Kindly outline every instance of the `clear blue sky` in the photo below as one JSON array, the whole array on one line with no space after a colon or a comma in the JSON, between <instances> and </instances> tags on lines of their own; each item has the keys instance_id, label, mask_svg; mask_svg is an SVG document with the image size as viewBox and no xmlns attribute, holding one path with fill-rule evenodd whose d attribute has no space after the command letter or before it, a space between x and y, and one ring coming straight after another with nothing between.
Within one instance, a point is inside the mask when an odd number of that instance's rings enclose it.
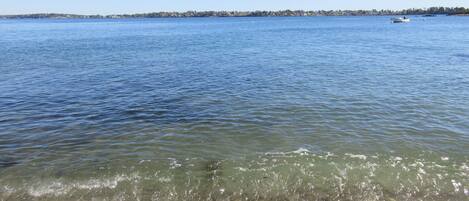
<instances>
[{"instance_id":1,"label":"clear blue sky","mask_svg":"<svg viewBox=\"0 0 469 201\"><path fill-rule=\"evenodd\" d=\"M450 7L459 6L469 7L469 0L0 0L0 14L44 13L43 12L87 14L102 14L137 13L159 11L176 11L199 10L275 10L292 9L315 10L358 9L391 9L414 8L424 8L434 6L446 6Z\"/></svg>"}]
</instances>

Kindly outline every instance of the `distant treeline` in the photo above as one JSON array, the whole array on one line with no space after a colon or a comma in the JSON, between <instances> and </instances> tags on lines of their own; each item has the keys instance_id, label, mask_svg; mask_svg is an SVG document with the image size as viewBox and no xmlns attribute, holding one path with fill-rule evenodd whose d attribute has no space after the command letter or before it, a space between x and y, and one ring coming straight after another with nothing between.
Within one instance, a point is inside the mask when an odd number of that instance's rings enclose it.
<instances>
[{"instance_id":1,"label":"distant treeline","mask_svg":"<svg viewBox=\"0 0 469 201\"><path fill-rule=\"evenodd\" d=\"M396 11L392 10L331 10L327 11L323 10L315 11L291 10L273 11L198 11L176 12L158 12L138 14L103 15L85 15L63 14L50 13L17 15L0 15L0 18L13 19L32 18L30 19L41 18L164 18L171 17L175 18L188 17L257 17L280 16L373 16L396 15L469 15L469 8L459 7L433 7L425 9L408 9Z\"/></svg>"}]
</instances>

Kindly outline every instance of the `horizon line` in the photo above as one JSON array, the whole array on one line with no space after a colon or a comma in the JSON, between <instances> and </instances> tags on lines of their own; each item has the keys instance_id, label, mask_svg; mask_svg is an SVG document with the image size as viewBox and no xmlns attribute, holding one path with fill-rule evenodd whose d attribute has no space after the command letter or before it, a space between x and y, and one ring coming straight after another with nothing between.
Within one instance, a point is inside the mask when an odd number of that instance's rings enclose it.
<instances>
[{"instance_id":1,"label":"horizon line","mask_svg":"<svg viewBox=\"0 0 469 201\"><path fill-rule=\"evenodd\" d=\"M418 7L399 9L379 9L375 8L371 9L331 9L327 10L323 9L310 10L296 9L289 9L267 10L196 10L174 11L158 11L144 12L124 13L102 14L81 14L62 12L35 12L27 13L5 14L0 14L0 16L10 16L33 15L39 15L43 14L54 15L52 14L60 15L64 15L87 16L107 16L130 15L148 14L155 13L178 13L201 12L252 12L250 13L259 12L280 12L291 11L310 12L333 11L333 12L342 11L350 11L354 12L363 11L387 11L396 12L414 10L428 10L432 8L443 8L447 9L447 8L451 9L460 8L469 9L468 7L457 7L434 6L430 7L426 7L416 8Z\"/></svg>"}]
</instances>

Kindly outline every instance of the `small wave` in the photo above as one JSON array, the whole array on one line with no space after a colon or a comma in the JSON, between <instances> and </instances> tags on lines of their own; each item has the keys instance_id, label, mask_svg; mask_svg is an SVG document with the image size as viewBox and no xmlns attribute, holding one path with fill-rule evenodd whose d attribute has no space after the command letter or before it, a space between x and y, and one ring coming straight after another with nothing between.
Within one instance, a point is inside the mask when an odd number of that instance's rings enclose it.
<instances>
[{"instance_id":1,"label":"small wave","mask_svg":"<svg viewBox=\"0 0 469 201\"><path fill-rule=\"evenodd\" d=\"M236 169L242 172L246 172L247 170L247 168L239 167L236 168Z\"/></svg>"},{"instance_id":2,"label":"small wave","mask_svg":"<svg viewBox=\"0 0 469 201\"><path fill-rule=\"evenodd\" d=\"M465 58L469 58L469 54L461 53L457 54L454 54L454 56L459 57Z\"/></svg>"},{"instance_id":3,"label":"small wave","mask_svg":"<svg viewBox=\"0 0 469 201\"><path fill-rule=\"evenodd\" d=\"M298 148L298 149L293 151L279 152L267 152L263 155L280 155L297 154L303 155L307 154L309 154L313 153L309 150L305 148Z\"/></svg>"},{"instance_id":4,"label":"small wave","mask_svg":"<svg viewBox=\"0 0 469 201\"><path fill-rule=\"evenodd\" d=\"M394 159L393 160L397 161L401 161L404 159L401 157L397 156L392 158Z\"/></svg>"},{"instance_id":5,"label":"small wave","mask_svg":"<svg viewBox=\"0 0 469 201\"><path fill-rule=\"evenodd\" d=\"M303 148L299 148L299 149L292 152L291 153L301 154L302 153L309 153L311 152L307 149Z\"/></svg>"},{"instance_id":6,"label":"small wave","mask_svg":"<svg viewBox=\"0 0 469 201\"><path fill-rule=\"evenodd\" d=\"M87 181L79 182L64 182L59 180L55 181L47 182L41 182L36 184L32 187L28 189L28 194L34 197L41 197L47 195L51 195L58 196L65 195L74 190L87 190L102 189L106 188L109 189L113 189L117 187L120 182L127 181L135 180L140 178L138 175L135 174L131 175L118 175L114 177L106 179L92 179Z\"/></svg>"},{"instance_id":7,"label":"small wave","mask_svg":"<svg viewBox=\"0 0 469 201\"><path fill-rule=\"evenodd\" d=\"M0 199L12 197L23 197L44 200L64 200L71 197L81 197L85 200L116 200L122 196L127 200L188 200L199 201L212 199L217 200L281 200L286 197L295 197L307 200L355 200L463 200L469 196L468 186L467 163L455 160L441 161L439 156L435 158L387 155L381 154L370 155L353 153L333 153L313 154L307 149L301 148L294 151L281 153L285 155L269 155L261 154L253 158L241 159L208 161L200 159L188 159L184 160L168 158L169 163L153 160L135 161L135 169L125 169L113 176L79 180L67 178L31 181L27 184L11 185L7 183L0 184Z\"/></svg>"},{"instance_id":8,"label":"small wave","mask_svg":"<svg viewBox=\"0 0 469 201\"><path fill-rule=\"evenodd\" d=\"M4 192L3 193L8 196L16 192L15 188L11 187L7 185L3 186L0 189L1 189L0 192ZM0 195L0 199L1 201L1 197ZM1 196L1 193L0 194Z\"/></svg>"},{"instance_id":9,"label":"small wave","mask_svg":"<svg viewBox=\"0 0 469 201\"><path fill-rule=\"evenodd\" d=\"M469 60L469 54L454 54L453 56L458 59L461 60L465 61L468 60Z\"/></svg>"},{"instance_id":10,"label":"small wave","mask_svg":"<svg viewBox=\"0 0 469 201\"><path fill-rule=\"evenodd\" d=\"M12 159L0 159L0 168L6 168L14 166L19 164L20 163Z\"/></svg>"},{"instance_id":11,"label":"small wave","mask_svg":"<svg viewBox=\"0 0 469 201\"><path fill-rule=\"evenodd\" d=\"M350 157L351 158L357 158L362 160L366 160L367 158L368 157L364 155L354 154L346 153L345 155Z\"/></svg>"}]
</instances>

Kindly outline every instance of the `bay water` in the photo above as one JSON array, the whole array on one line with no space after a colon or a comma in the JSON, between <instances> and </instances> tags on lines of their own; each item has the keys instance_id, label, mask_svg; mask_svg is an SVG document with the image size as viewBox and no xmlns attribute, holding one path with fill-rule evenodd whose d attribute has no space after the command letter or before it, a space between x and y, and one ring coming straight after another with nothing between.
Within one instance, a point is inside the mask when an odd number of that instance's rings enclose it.
<instances>
[{"instance_id":1,"label":"bay water","mask_svg":"<svg viewBox=\"0 0 469 201\"><path fill-rule=\"evenodd\" d=\"M440 16L431 18L415 17L408 24L391 24L388 17L289 17L146 19L90 19L0 20L0 200L273 200L469 200L469 18Z\"/></svg>"}]
</instances>

